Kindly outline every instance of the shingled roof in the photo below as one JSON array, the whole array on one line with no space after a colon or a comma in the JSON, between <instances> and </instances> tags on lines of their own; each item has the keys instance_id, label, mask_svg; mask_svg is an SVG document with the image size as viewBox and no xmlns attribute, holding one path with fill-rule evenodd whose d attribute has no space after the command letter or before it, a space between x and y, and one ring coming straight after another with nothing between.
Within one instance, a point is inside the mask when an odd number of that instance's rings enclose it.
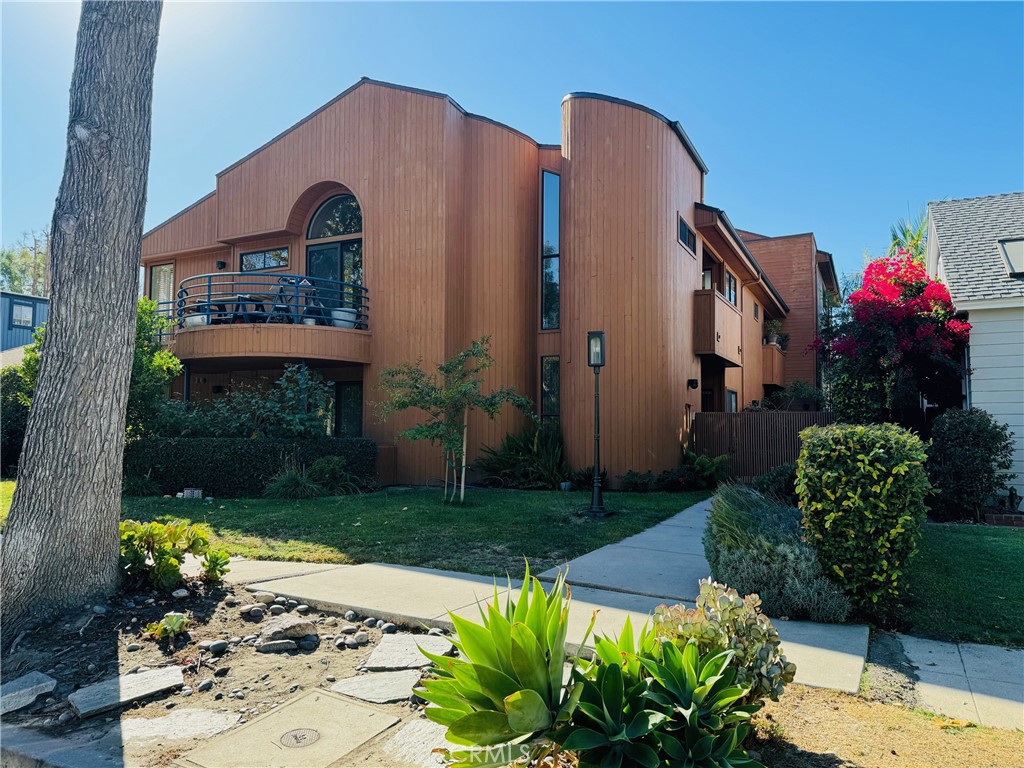
<instances>
[{"instance_id":1,"label":"shingled roof","mask_svg":"<svg viewBox=\"0 0 1024 768\"><path fill-rule=\"evenodd\" d=\"M1024 297L1024 279L1010 276L999 242L1003 240L1024 238L1024 191L999 195L930 202L928 208L937 242L944 278L954 302Z\"/></svg>"}]
</instances>

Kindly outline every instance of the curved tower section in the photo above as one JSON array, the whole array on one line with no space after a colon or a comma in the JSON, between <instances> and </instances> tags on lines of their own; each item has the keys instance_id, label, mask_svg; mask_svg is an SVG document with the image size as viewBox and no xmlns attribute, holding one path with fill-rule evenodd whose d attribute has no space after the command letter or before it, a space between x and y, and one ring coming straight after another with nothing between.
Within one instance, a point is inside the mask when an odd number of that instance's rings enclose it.
<instances>
[{"instance_id":1,"label":"curved tower section","mask_svg":"<svg viewBox=\"0 0 1024 768\"><path fill-rule=\"evenodd\" d=\"M589 330L605 330L608 363L601 371L601 462L612 480L630 469L656 472L676 465L691 415L699 405L698 393L687 389L687 380L699 377L699 364L693 353L693 293L700 281L700 256L679 240L680 216L695 232L694 203L702 199L703 166L679 126L641 106L591 94L569 94L562 103L562 306L561 355L562 420L568 460L575 467L593 464L593 370L587 366L586 335Z\"/></svg>"}]
</instances>

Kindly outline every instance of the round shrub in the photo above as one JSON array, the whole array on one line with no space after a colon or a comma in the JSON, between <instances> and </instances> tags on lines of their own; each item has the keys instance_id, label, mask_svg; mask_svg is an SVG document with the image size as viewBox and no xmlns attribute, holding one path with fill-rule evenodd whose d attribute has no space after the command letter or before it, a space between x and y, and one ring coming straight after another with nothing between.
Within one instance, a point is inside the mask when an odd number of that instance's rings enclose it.
<instances>
[{"instance_id":1,"label":"round shrub","mask_svg":"<svg viewBox=\"0 0 1024 768\"><path fill-rule=\"evenodd\" d=\"M926 457L924 443L914 434L893 424L867 425L834 424L824 427L809 427L801 432L802 445L797 465L797 487L806 538L816 549L824 570L837 578L856 608L868 616L884 620L898 603L906 566L916 553L926 512L925 498L931 488L924 467Z\"/></svg>"},{"instance_id":2,"label":"round shrub","mask_svg":"<svg viewBox=\"0 0 1024 768\"><path fill-rule=\"evenodd\" d=\"M934 518L945 521L970 518L980 521L982 510L992 497L1005 488L1014 475L1008 471L1012 467L1014 448L1013 437L1007 425L1000 423L983 410L973 408L969 410L948 410L934 422L932 434L932 442L926 466L928 476L937 493L930 498L928 505Z\"/></svg>"},{"instance_id":3,"label":"round shrub","mask_svg":"<svg viewBox=\"0 0 1024 768\"><path fill-rule=\"evenodd\" d=\"M359 492L358 480L347 471L348 462L344 456L323 456L315 461L309 469L307 474L309 480L321 486L331 495L339 495Z\"/></svg>"},{"instance_id":4,"label":"round shrub","mask_svg":"<svg viewBox=\"0 0 1024 768\"><path fill-rule=\"evenodd\" d=\"M778 466L766 473L755 478L753 484L756 490L763 494L774 498L789 505L796 506L798 502L795 489L796 479L796 462L789 462Z\"/></svg>"}]
</instances>

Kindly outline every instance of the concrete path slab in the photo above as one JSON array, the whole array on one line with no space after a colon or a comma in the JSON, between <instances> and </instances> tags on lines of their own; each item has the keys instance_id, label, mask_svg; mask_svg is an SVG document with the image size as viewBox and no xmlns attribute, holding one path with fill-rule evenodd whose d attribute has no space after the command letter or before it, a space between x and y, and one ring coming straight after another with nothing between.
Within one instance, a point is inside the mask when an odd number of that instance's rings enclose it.
<instances>
[{"instance_id":1,"label":"concrete path slab","mask_svg":"<svg viewBox=\"0 0 1024 768\"><path fill-rule=\"evenodd\" d=\"M654 551L648 548L627 546L623 542L604 547L571 561L568 565L568 582L572 585L665 597L677 602L696 599L699 589L699 580L709 578L710 570L703 554L679 554ZM542 580L553 581L558 569L551 569L540 575Z\"/></svg>"},{"instance_id":2,"label":"concrete path slab","mask_svg":"<svg viewBox=\"0 0 1024 768\"><path fill-rule=\"evenodd\" d=\"M351 567L347 565L284 561L251 560L242 558L232 557L230 561L230 571L225 575L225 580L231 583L246 584L323 572ZM187 554L181 570L187 575L194 576L201 573L201 559Z\"/></svg>"},{"instance_id":3,"label":"concrete path slab","mask_svg":"<svg viewBox=\"0 0 1024 768\"><path fill-rule=\"evenodd\" d=\"M898 635L908 658L915 668L918 696L921 706L950 717L964 718L987 726L1024 730L1024 650L977 644L959 644Z\"/></svg>"},{"instance_id":4,"label":"concrete path slab","mask_svg":"<svg viewBox=\"0 0 1024 768\"><path fill-rule=\"evenodd\" d=\"M448 610L456 610L475 604L478 600L493 596L495 580L480 576L422 568L374 563L251 584L247 588L253 591L265 590L324 610L339 611L353 610L362 615L370 615L397 623L414 624L428 622L430 626L440 625L435 619L446 616Z\"/></svg>"},{"instance_id":5,"label":"concrete path slab","mask_svg":"<svg viewBox=\"0 0 1024 768\"><path fill-rule=\"evenodd\" d=\"M322 768L338 764L341 759L400 721L397 717L328 691L316 690L300 696L228 733L215 738L201 747L178 759L176 765L192 768Z\"/></svg>"},{"instance_id":6,"label":"concrete path slab","mask_svg":"<svg viewBox=\"0 0 1024 768\"><path fill-rule=\"evenodd\" d=\"M664 525L678 526L698 528L702 531L706 523L710 511L711 503L711 499L709 498L690 507L663 522Z\"/></svg>"},{"instance_id":7,"label":"concrete path slab","mask_svg":"<svg viewBox=\"0 0 1024 768\"><path fill-rule=\"evenodd\" d=\"M412 670L424 668L431 664L430 660L423 654L422 649L435 655L447 655L452 653L454 647L450 639L442 636L401 634L392 634L383 636L364 665L367 670L375 671Z\"/></svg>"},{"instance_id":8,"label":"concrete path slab","mask_svg":"<svg viewBox=\"0 0 1024 768\"><path fill-rule=\"evenodd\" d=\"M662 523L641 533L623 540L619 544L629 547L646 549L653 552L684 554L704 556L704 549L702 539L703 531L689 527L668 525Z\"/></svg>"},{"instance_id":9,"label":"concrete path slab","mask_svg":"<svg viewBox=\"0 0 1024 768\"><path fill-rule=\"evenodd\" d=\"M52 768L123 768L124 762L120 756L112 756L100 751L91 745L80 744L64 738L54 737L33 729L2 723L0 727L0 765L13 767Z\"/></svg>"},{"instance_id":10,"label":"concrete path slab","mask_svg":"<svg viewBox=\"0 0 1024 768\"><path fill-rule=\"evenodd\" d=\"M788 659L797 665L795 682L814 687L832 689L854 694L858 692L869 643L869 628L864 625L823 624L800 621L774 621L782 642L782 650Z\"/></svg>"}]
</instances>

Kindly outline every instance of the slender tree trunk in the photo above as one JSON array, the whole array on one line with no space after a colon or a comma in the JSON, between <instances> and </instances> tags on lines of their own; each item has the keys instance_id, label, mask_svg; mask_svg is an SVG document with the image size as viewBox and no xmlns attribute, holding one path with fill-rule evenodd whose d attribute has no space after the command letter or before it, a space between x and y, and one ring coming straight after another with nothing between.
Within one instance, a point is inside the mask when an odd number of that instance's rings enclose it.
<instances>
[{"instance_id":1,"label":"slender tree trunk","mask_svg":"<svg viewBox=\"0 0 1024 768\"><path fill-rule=\"evenodd\" d=\"M134 346L138 275L150 148L153 73L162 3L158 1L108 2L85 0L82 5L71 90L66 162L52 222L51 307L38 380L26 432L18 481L0 553L0 572L3 588L0 607L5 647L24 628L62 609L114 591L118 580L118 540L125 419Z\"/></svg>"},{"instance_id":2,"label":"slender tree trunk","mask_svg":"<svg viewBox=\"0 0 1024 768\"><path fill-rule=\"evenodd\" d=\"M460 488L460 503L464 503L465 481L467 463L468 435L468 419L469 409L467 408L464 412L463 439L462 448L462 458Z\"/></svg>"}]
</instances>

